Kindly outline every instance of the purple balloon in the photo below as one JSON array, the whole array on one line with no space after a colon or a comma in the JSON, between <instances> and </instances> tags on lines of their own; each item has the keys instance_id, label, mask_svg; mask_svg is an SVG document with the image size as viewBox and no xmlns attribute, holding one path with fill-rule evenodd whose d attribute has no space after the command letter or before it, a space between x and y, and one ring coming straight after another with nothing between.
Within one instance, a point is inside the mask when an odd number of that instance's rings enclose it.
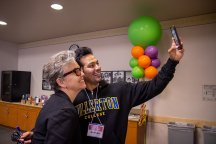
<instances>
[{"instance_id":1,"label":"purple balloon","mask_svg":"<svg viewBox=\"0 0 216 144\"><path fill-rule=\"evenodd\" d=\"M153 46L148 46L145 50L145 55L149 56L151 59L156 59L158 55L158 51L157 47Z\"/></svg>"},{"instance_id":2,"label":"purple balloon","mask_svg":"<svg viewBox=\"0 0 216 144\"><path fill-rule=\"evenodd\" d=\"M151 64L153 66L157 68L159 67L161 63L159 59L157 57L156 59L152 59Z\"/></svg>"}]
</instances>

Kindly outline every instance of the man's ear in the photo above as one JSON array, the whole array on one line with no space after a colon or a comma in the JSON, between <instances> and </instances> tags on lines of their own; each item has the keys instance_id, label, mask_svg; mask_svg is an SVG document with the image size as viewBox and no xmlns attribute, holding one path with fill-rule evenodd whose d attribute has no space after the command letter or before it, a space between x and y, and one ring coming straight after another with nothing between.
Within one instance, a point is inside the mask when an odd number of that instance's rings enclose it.
<instances>
[{"instance_id":1,"label":"man's ear","mask_svg":"<svg viewBox=\"0 0 216 144\"><path fill-rule=\"evenodd\" d=\"M57 77L56 82L59 86L60 87L65 87L65 86L64 82L62 78L58 78Z\"/></svg>"}]
</instances>

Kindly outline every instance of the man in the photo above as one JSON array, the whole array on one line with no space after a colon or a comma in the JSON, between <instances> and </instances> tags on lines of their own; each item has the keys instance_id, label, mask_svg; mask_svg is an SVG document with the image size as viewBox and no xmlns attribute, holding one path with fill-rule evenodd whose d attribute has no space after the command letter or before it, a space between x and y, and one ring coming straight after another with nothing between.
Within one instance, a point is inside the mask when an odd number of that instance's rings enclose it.
<instances>
[{"instance_id":1,"label":"man","mask_svg":"<svg viewBox=\"0 0 216 144\"><path fill-rule=\"evenodd\" d=\"M84 78L86 85L86 89L82 90L79 94L74 101L74 104L77 109L79 117L83 143L88 144L124 144L127 130L128 116L131 109L133 107L143 103L149 100L162 92L165 88L174 75L176 65L177 65L183 56L184 52L184 49L178 50L173 40L171 47L168 51L170 57L165 65L161 69L156 77L150 81L145 81L134 84L133 83L121 82L112 84L108 84L104 81L101 81L101 68L98 61L93 54L90 48L84 47L78 48L76 51L76 60L82 69L85 75ZM29 136L27 131L22 138Z\"/></svg>"},{"instance_id":2,"label":"man","mask_svg":"<svg viewBox=\"0 0 216 144\"><path fill-rule=\"evenodd\" d=\"M174 41L168 51L170 57L167 62L162 68L158 74L153 80L145 82L138 82L137 84L122 82L112 84L108 84L101 80L101 68L98 61L93 54L90 48L84 47L78 48L76 51L76 60L81 67L85 75L84 78L87 87L79 93L79 96L75 99L74 104L77 109L80 120L81 130L82 136L84 143L89 144L124 144L126 136L128 119L128 115L132 107L136 106L145 102L162 92L172 78L175 71L175 68L181 58L182 58L184 50L177 50Z\"/></svg>"}]
</instances>

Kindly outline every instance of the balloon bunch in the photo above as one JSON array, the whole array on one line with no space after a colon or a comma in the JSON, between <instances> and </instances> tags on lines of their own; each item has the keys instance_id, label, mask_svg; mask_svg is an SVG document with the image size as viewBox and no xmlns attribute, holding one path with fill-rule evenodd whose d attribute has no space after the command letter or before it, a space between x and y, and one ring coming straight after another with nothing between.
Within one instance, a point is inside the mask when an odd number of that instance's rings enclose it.
<instances>
[{"instance_id":1,"label":"balloon bunch","mask_svg":"<svg viewBox=\"0 0 216 144\"><path fill-rule=\"evenodd\" d=\"M158 58L158 50L156 46L155 46L159 41L161 37L161 26L159 22L155 18L148 16L142 16L131 23L128 29L128 35L129 39L134 46L131 50L131 55L133 56L130 60L129 64L132 69L132 76L135 78L140 78L145 77L149 79L153 78L157 75L158 71L157 69L160 65L160 61Z\"/></svg>"},{"instance_id":2,"label":"balloon bunch","mask_svg":"<svg viewBox=\"0 0 216 144\"><path fill-rule=\"evenodd\" d=\"M153 46L148 46L144 51L144 48L140 46L135 46L131 49L131 53L133 57L130 60L129 64L132 69L132 76L135 78L140 78L145 76L146 78L150 79L154 78L157 74L158 73L157 69L160 65L160 60L156 57L158 56L158 52L157 47Z\"/></svg>"}]
</instances>

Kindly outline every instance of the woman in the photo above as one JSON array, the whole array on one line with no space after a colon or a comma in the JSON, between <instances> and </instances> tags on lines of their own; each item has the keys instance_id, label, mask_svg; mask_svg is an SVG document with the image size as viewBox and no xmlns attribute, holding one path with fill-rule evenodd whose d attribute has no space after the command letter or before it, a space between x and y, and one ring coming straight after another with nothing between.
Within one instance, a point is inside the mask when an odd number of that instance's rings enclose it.
<instances>
[{"instance_id":1,"label":"woman","mask_svg":"<svg viewBox=\"0 0 216 144\"><path fill-rule=\"evenodd\" d=\"M73 104L74 99L80 91L86 87L85 83L83 79L83 75L84 75L79 66L76 62L74 58L75 55L73 51L62 51L51 57L50 62L44 66L43 70L45 78L47 78L55 92L50 98L40 112L36 122L35 127L33 131L32 144L40 144L44 143L49 144L80 144L81 142L80 129L79 124L79 120L77 112Z\"/></svg>"}]
</instances>

